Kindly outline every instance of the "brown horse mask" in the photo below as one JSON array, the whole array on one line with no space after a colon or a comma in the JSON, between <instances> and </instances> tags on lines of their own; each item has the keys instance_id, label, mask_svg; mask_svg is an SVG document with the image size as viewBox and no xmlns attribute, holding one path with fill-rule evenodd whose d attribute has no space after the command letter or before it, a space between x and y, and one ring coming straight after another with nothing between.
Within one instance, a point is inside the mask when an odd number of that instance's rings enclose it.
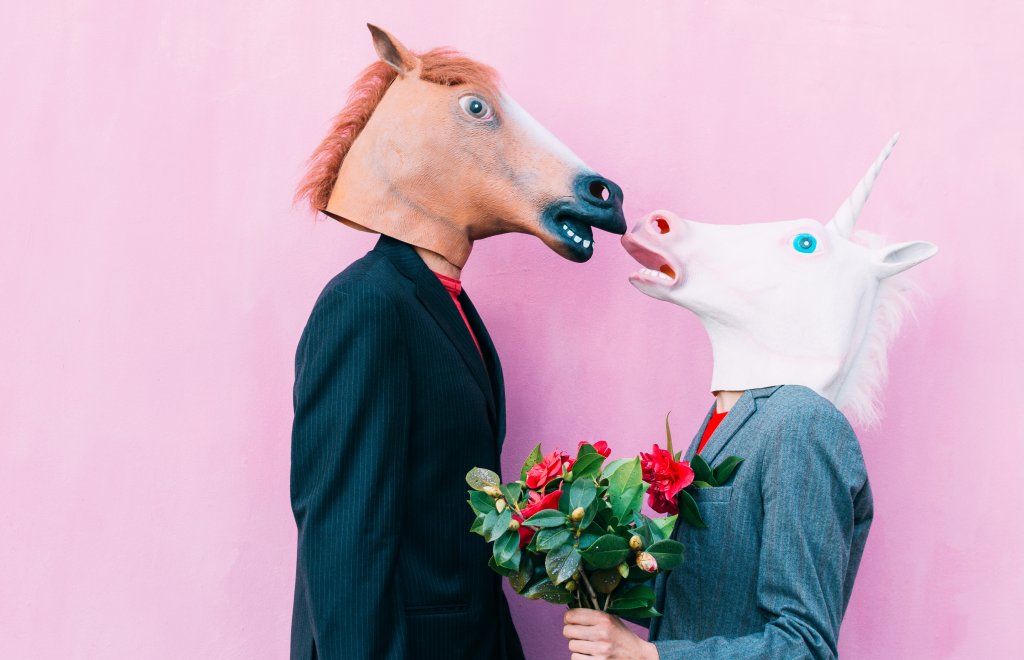
<instances>
[{"instance_id":1,"label":"brown horse mask","mask_svg":"<svg viewBox=\"0 0 1024 660\"><path fill-rule=\"evenodd\" d=\"M369 67L353 87L347 107L336 117L332 131L311 157L309 172L298 190L298 197L308 199L311 206L352 227L383 234L439 254L456 267L463 267L476 240L505 232L534 234L564 258L584 263L594 254L592 226L622 235L625 231L621 188L587 168L582 161L500 90L494 70L448 49L439 49L417 56L388 33L369 25L380 61Z\"/></svg>"}]
</instances>

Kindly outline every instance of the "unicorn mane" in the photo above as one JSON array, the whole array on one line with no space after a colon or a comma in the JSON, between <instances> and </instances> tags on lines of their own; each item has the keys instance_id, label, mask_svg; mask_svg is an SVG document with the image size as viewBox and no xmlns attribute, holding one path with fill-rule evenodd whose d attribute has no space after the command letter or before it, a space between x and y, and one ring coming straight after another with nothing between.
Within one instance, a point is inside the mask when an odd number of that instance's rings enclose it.
<instances>
[{"instance_id":1,"label":"unicorn mane","mask_svg":"<svg viewBox=\"0 0 1024 660\"><path fill-rule=\"evenodd\" d=\"M310 156L306 174L298 186L294 201L306 200L313 212L323 210L327 205L341 166L353 143L365 126L386 92L399 74L384 61L376 61L362 71L350 89L346 105L334 119L330 131ZM420 55L420 79L437 84L449 86L469 84L496 98L499 85L498 74L494 69L448 48L438 48Z\"/></svg>"},{"instance_id":2,"label":"unicorn mane","mask_svg":"<svg viewBox=\"0 0 1024 660\"><path fill-rule=\"evenodd\" d=\"M881 280L867 321L865 333L846 370L846 374L836 396L835 405L862 427L872 427L879 422L882 405L881 393L888 376L888 349L897 335L907 315L912 312L911 299L917 288L912 279L904 273ZM866 231L857 231L853 238L854 242L869 248L876 248L885 245L885 240L882 236Z\"/></svg>"}]
</instances>

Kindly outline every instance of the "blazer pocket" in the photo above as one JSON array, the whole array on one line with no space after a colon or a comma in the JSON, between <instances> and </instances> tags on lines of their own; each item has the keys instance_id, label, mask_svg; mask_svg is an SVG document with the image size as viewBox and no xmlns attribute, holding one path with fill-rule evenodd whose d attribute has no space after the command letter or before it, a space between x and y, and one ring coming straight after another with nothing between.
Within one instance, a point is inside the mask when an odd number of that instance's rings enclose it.
<instances>
[{"instance_id":1,"label":"blazer pocket","mask_svg":"<svg viewBox=\"0 0 1024 660\"><path fill-rule=\"evenodd\" d=\"M707 503L729 503L732 498L733 486L717 486L719 487L701 488L696 489L693 495L695 500L698 504Z\"/></svg>"},{"instance_id":2,"label":"blazer pocket","mask_svg":"<svg viewBox=\"0 0 1024 660\"><path fill-rule=\"evenodd\" d=\"M407 616L428 616L433 615L456 614L468 611L471 606L467 603L455 604L432 606L428 605L405 607L404 611Z\"/></svg>"}]
</instances>

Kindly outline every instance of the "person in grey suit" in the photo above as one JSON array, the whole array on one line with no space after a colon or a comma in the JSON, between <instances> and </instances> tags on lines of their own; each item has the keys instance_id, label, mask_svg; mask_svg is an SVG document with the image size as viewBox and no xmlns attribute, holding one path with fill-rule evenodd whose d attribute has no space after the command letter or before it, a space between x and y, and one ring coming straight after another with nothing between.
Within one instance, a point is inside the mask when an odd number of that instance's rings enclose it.
<instances>
[{"instance_id":1,"label":"person in grey suit","mask_svg":"<svg viewBox=\"0 0 1024 660\"><path fill-rule=\"evenodd\" d=\"M730 455L744 459L726 486L692 489L706 529L677 524L673 536L686 545L686 561L656 582L657 608L664 615L650 624L650 641L643 641L612 616L582 609L567 612L565 629L573 659L718 660L728 658L836 658L838 638L872 519L873 506L866 468L856 436L840 407L863 423L877 420L876 406L886 371L886 350L906 309L907 286L900 274L935 255L938 248L925 241L891 244L853 228L897 136L892 138L828 224L809 219L727 226L693 222L661 210L642 218L622 240L623 246L644 268L629 278L646 295L678 305L696 314L709 334L715 360L710 389L717 399L684 458L699 454L712 467Z\"/></svg>"},{"instance_id":2,"label":"person in grey suit","mask_svg":"<svg viewBox=\"0 0 1024 660\"><path fill-rule=\"evenodd\" d=\"M787 385L719 394L717 406L736 401L699 455L713 465L731 454L744 459L729 485L694 492L707 529L698 529L679 523L673 537L686 545L686 562L656 581L657 609L664 614L650 623L650 643L639 638L612 616L589 610L572 610L565 636L575 640L573 658L659 658L663 660L743 658L836 658L839 627L849 599L872 519L872 498L865 465L856 437L845 417L827 400L804 386ZM716 407L712 407L684 458L692 458Z\"/></svg>"}]
</instances>

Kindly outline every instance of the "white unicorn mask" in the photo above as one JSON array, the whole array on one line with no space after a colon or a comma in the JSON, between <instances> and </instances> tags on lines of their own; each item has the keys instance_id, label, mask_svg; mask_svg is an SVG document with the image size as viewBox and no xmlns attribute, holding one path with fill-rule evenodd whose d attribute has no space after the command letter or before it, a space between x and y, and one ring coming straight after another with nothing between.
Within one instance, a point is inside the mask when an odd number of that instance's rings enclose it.
<instances>
[{"instance_id":1,"label":"white unicorn mask","mask_svg":"<svg viewBox=\"0 0 1024 660\"><path fill-rule=\"evenodd\" d=\"M877 397L886 375L886 349L897 332L905 306L907 283L895 276L935 255L938 247L923 241L887 245L878 237L852 230L884 162L899 138L895 135L850 196L827 225L811 219L737 225L717 225L686 221L669 212L657 211L646 216L622 240L623 246L644 268L629 279L644 294L682 306L698 315L710 338L714 357L711 391L740 390L794 383L812 388L865 425L877 420Z\"/></svg>"}]
</instances>

